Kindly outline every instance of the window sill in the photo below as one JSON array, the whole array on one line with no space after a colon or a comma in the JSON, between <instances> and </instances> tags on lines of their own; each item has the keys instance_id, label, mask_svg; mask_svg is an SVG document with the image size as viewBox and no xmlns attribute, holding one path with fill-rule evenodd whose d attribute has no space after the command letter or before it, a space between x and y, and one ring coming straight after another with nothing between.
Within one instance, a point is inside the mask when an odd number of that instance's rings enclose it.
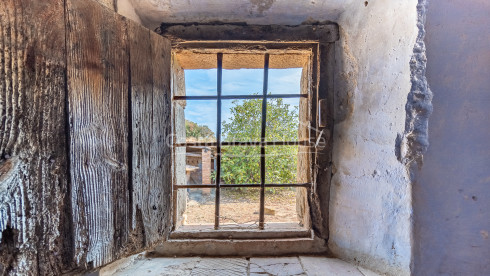
<instances>
[{"instance_id":1,"label":"window sill","mask_svg":"<svg viewBox=\"0 0 490 276\"><path fill-rule=\"evenodd\" d=\"M251 228L250 226L242 226L234 224L232 225L222 225L219 230L215 230L213 225L189 225L181 226L170 234L169 238L172 239L246 239L278 239L301 238L312 238L312 232L310 229L304 228L294 223L266 223L264 230L259 230L258 227Z\"/></svg>"}]
</instances>

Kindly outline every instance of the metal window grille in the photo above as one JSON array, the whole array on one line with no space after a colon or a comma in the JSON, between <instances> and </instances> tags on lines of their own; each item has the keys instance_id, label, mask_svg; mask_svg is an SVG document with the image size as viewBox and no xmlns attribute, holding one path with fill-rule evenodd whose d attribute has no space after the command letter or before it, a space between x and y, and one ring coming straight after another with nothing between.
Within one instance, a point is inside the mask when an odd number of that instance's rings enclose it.
<instances>
[{"instance_id":1,"label":"metal window grille","mask_svg":"<svg viewBox=\"0 0 490 276\"><path fill-rule=\"evenodd\" d=\"M220 190L223 188L235 188L240 187L247 188L260 187L260 194L259 229L264 229L264 223L265 187L301 187L309 189L312 187L312 183L287 183L265 184L265 168L266 164L265 147L270 146L299 145L306 146L310 145L309 140L305 141L265 141L266 129L267 99L272 98L307 98L308 94L267 94L268 86L269 56L268 52L264 56L263 94L259 95L222 95L222 69L223 53L217 53L217 96L174 96L173 100L217 100L217 121L216 142L209 142L175 143L173 147L204 146L212 146L216 147L216 183L209 185L188 185L174 185L174 192L178 189L197 188L215 188L215 229L219 229L220 207ZM259 142L221 142L221 124L222 102L225 99L262 99L261 137ZM260 146L260 184L221 184L221 146Z\"/></svg>"}]
</instances>

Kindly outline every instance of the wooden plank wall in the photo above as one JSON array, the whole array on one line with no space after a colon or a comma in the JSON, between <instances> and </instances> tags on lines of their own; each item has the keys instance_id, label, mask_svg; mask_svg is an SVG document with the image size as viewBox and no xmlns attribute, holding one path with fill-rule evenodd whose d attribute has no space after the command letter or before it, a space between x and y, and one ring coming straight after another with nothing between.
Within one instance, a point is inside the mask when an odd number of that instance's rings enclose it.
<instances>
[{"instance_id":1,"label":"wooden plank wall","mask_svg":"<svg viewBox=\"0 0 490 276\"><path fill-rule=\"evenodd\" d=\"M129 187L128 149L129 145L128 114L128 85L129 65L128 40L125 20L115 13L103 8L97 3L90 1L67 0L67 79L69 110L70 138L70 172L72 179L72 190L73 212L75 247L75 258L78 263L87 262L88 266L96 267L121 256L121 250L127 244L130 224Z\"/></svg>"},{"instance_id":2,"label":"wooden plank wall","mask_svg":"<svg viewBox=\"0 0 490 276\"><path fill-rule=\"evenodd\" d=\"M165 237L170 225L170 149L165 139L170 130L170 45L169 41L127 20L92 0L11 0L0 2L0 233L0 273L55 275L77 267L87 268L100 266L126 255L139 251Z\"/></svg>"},{"instance_id":3,"label":"wooden plank wall","mask_svg":"<svg viewBox=\"0 0 490 276\"><path fill-rule=\"evenodd\" d=\"M28 0L2 0L0 4L0 234L0 274L13 274L26 275L27 273L45 275L59 274L65 261L63 234L69 230L69 223L66 223L66 196L69 181L67 165L65 126L65 44L64 5L63 0L32 1ZM51 252L61 253L56 255Z\"/></svg>"},{"instance_id":4,"label":"wooden plank wall","mask_svg":"<svg viewBox=\"0 0 490 276\"><path fill-rule=\"evenodd\" d=\"M164 237L169 227L170 187L165 180L170 178L170 149L165 139L170 130L170 45L169 41L107 9L102 9L94 2L68 0L67 11L68 16L67 29L69 111L70 115L71 173L73 179L72 200L77 203L73 210L75 238L75 258L80 265L86 262L88 267L97 267L135 251L152 245Z\"/></svg>"}]
</instances>

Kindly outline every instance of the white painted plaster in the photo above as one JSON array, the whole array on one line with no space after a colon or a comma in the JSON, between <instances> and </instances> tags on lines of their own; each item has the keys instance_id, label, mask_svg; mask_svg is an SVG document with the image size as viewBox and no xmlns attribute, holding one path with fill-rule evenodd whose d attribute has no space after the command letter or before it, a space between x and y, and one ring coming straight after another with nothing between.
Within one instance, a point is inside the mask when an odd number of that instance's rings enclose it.
<instances>
[{"instance_id":1,"label":"white painted plaster","mask_svg":"<svg viewBox=\"0 0 490 276\"><path fill-rule=\"evenodd\" d=\"M398 133L403 133L405 121L405 106L410 88L410 62L417 32L416 23L416 0L399 1L385 0L357 1L334 0L330 1L258 0L245 1L199 0L176 1L162 0L118 0L126 5L118 5L118 11L124 14L124 10L132 8L143 24L152 29L158 26L160 22L208 22L217 20L227 22L239 21L255 24L297 24L309 20L329 20L338 22L341 30L341 39L336 45L336 64L338 73L335 79L335 116L333 161L334 173L332 180L330 208L330 233L329 246L333 253L343 259L358 263L379 272L400 275L410 274L411 244L411 186L406 167L399 162L395 155L395 141Z\"/></svg>"},{"instance_id":2,"label":"white painted plaster","mask_svg":"<svg viewBox=\"0 0 490 276\"><path fill-rule=\"evenodd\" d=\"M304 21L309 19L322 20L330 20L335 21L349 3L358 2L354 0L331 0L327 1L317 0L298 1L294 0L230 0L226 1L220 0L183 0L179 1L163 0L118 0L118 9L120 13L124 13L123 8L119 3L129 1L145 26L151 29L158 27L161 22L208 22L213 21L236 22L246 22L250 24L299 24ZM130 8L126 4L124 8Z\"/></svg>"},{"instance_id":3,"label":"white painted plaster","mask_svg":"<svg viewBox=\"0 0 490 276\"><path fill-rule=\"evenodd\" d=\"M331 187L329 247L335 255L347 260L354 261L378 271L399 275L408 275L411 255L411 185L406 167L397 160L395 153L395 141L398 133L403 133L405 126L405 106L410 88L410 69L409 64L417 34L416 23L416 1L379 1L369 1L368 5L351 4L341 16L338 21L341 31L341 39L338 44L336 56L339 73L336 79L336 123L334 129L334 142L333 161L335 168Z\"/></svg>"},{"instance_id":4,"label":"white painted plaster","mask_svg":"<svg viewBox=\"0 0 490 276\"><path fill-rule=\"evenodd\" d=\"M137 13L136 12L131 0L118 0L117 3L117 12L122 15L138 23L142 24L141 20Z\"/></svg>"}]
</instances>

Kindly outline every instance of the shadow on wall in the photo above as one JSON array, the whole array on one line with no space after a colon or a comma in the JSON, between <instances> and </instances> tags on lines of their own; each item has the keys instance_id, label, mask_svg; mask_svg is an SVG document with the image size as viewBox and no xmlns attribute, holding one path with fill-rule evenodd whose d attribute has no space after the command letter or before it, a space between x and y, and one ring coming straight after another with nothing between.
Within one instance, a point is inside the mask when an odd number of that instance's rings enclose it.
<instances>
[{"instance_id":1,"label":"shadow on wall","mask_svg":"<svg viewBox=\"0 0 490 276\"><path fill-rule=\"evenodd\" d=\"M343 38L338 42L336 46L341 48L340 52L337 49L335 58L337 66L337 70L335 74L335 116L335 123L337 124L350 119L354 111L353 97L357 88L357 81L359 73L359 67L356 59L351 52L348 41L350 39L344 29L340 25L340 36Z\"/></svg>"}]
</instances>

